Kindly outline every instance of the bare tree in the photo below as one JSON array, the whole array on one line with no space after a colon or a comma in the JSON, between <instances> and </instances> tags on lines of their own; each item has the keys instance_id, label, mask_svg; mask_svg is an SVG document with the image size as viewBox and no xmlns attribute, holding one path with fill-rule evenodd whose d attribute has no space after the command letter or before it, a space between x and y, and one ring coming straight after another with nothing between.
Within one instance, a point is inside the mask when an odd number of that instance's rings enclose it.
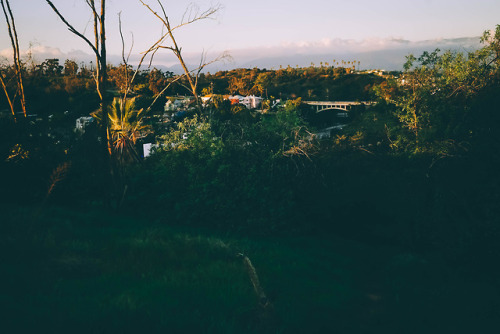
<instances>
[{"instance_id":1,"label":"bare tree","mask_svg":"<svg viewBox=\"0 0 500 334\"><path fill-rule=\"evenodd\" d=\"M10 37L12 49L13 49L13 66L15 74L17 86L17 90L16 95L19 94L20 102L22 111L25 118L27 116L26 105L23 82L22 75L22 66L20 58L20 51L16 27L14 17L10 5L9 0L0 0L0 1L7 25L9 37ZM11 98L8 92L6 83L4 81L3 75L0 74L0 80L5 94L9 103L10 108L15 120L15 112L14 107L15 97Z\"/></svg>"},{"instance_id":2,"label":"bare tree","mask_svg":"<svg viewBox=\"0 0 500 334\"><path fill-rule=\"evenodd\" d=\"M68 30L83 40L92 50L96 58L96 68L95 79L97 92L100 98L101 122L101 134L104 144L104 161L106 165L104 169L106 175L109 171L110 177L114 176L110 158L112 150L112 145L108 127L109 123L108 107L110 102L106 93L107 83L107 78L106 33L105 25L106 11L106 0L100 0L100 8L96 7L95 0L85 0L92 13L94 32L94 40L93 42L82 33L75 29L65 18L51 0L45 0L48 4L66 26ZM111 181L106 177L107 181Z\"/></svg>"},{"instance_id":3,"label":"bare tree","mask_svg":"<svg viewBox=\"0 0 500 334\"><path fill-rule=\"evenodd\" d=\"M93 15L94 35L94 42L92 42L85 36L74 28L64 17L50 0L45 0L48 4L67 27L69 31L79 37L89 45L96 57L96 64L97 62L95 78L97 90L101 103L101 110L103 115L102 124L104 130L107 134L107 126L108 122L107 111L108 100L106 97L107 69L106 65L107 61L106 54L106 39L105 24L106 4L106 0L100 0L100 15L97 11L95 4L95 0L85 0L91 10Z\"/></svg>"},{"instance_id":4,"label":"bare tree","mask_svg":"<svg viewBox=\"0 0 500 334\"><path fill-rule=\"evenodd\" d=\"M121 39L122 45L122 61L124 65L125 77L126 82L123 95L121 98L123 104L127 99L128 94L132 89L133 83L137 75L140 71L143 64L148 55L155 51L151 48L144 52L132 76L130 78L128 71L129 66L128 62L133 48L133 34L132 37L132 45L128 53L127 57L125 57L125 42L122 31L121 12L118 16L119 20L119 31ZM151 110L153 106L156 102L165 92L171 85L180 80L184 77L185 74L173 77L168 83L161 91L154 95L153 101L151 103L145 110L143 114L145 115ZM151 60L148 67L151 67L152 58Z\"/></svg>"},{"instance_id":5,"label":"bare tree","mask_svg":"<svg viewBox=\"0 0 500 334\"><path fill-rule=\"evenodd\" d=\"M213 19L216 14L222 9L222 5L214 5L203 11L200 10L196 5L192 4L187 8L179 24L174 26L171 23L164 6L160 0L156 0L161 10L161 15L157 12L149 5L142 0L139 0L151 13L161 21L165 30L160 39L155 42L144 54L143 58L151 53L150 65L156 53L161 49L170 50L176 57L183 70L183 75L187 80L188 84L183 86L194 96L197 105L199 102L197 88L199 75L204 68L208 65L218 61L230 58L229 54L225 53L210 61L206 61L206 53L203 52L198 66L194 69L189 69L182 54L182 50L177 41L174 34L175 30L198 21L208 19Z\"/></svg>"},{"instance_id":6,"label":"bare tree","mask_svg":"<svg viewBox=\"0 0 500 334\"><path fill-rule=\"evenodd\" d=\"M180 75L172 77L164 88L154 96L152 103L140 114L144 116L147 114L156 102L165 92L171 85L177 82L182 84L180 79L187 78L188 86L183 86L190 91L198 102L197 84L199 75L205 66L221 60L231 58L226 52L207 63L205 53L202 54L199 66L194 69L189 70L185 62L178 44L173 33L176 29L200 20L212 18L221 9L220 5L213 6L202 12L194 5L188 7L179 25L172 26L162 3L158 0L158 3L162 10L163 16L159 15L147 4L140 0L140 2L150 10L156 17L160 19L167 31L162 34L161 38L143 53L141 58L132 76L129 76L128 71L129 66L128 62L133 46L133 35L132 38L132 46L125 58L125 41L123 36L122 27L121 14L118 15L119 23L119 29L122 45L122 61L124 65L126 85L123 96L120 99L120 105L127 105L127 95L131 90L134 80L139 72L145 60L150 56L148 67L151 67L154 57L158 50L163 49L171 50L177 58L183 69L184 73ZM163 44L170 39L171 45Z\"/></svg>"}]
</instances>

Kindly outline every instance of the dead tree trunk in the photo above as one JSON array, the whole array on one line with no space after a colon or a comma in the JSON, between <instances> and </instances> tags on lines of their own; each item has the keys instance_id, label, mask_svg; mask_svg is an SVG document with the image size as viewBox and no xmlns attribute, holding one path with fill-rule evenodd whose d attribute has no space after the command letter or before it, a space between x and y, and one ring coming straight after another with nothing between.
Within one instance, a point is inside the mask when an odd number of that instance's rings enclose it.
<instances>
[{"instance_id":1,"label":"dead tree trunk","mask_svg":"<svg viewBox=\"0 0 500 334\"><path fill-rule=\"evenodd\" d=\"M20 58L20 51L16 27L14 17L10 5L9 0L0 0L0 1L7 25L8 31L9 36L11 41L11 45L13 50L13 66L15 73L16 78L17 88L19 95L21 107L24 117L27 117L26 105L23 81L22 76L22 66ZM2 87L6 95L13 115L15 120L14 99L10 99L7 89L2 77Z\"/></svg>"},{"instance_id":2,"label":"dead tree trunk","mask_svg":"<svg viewBox=\"0 0 500 334\"><path fill-rule=\"evenodd\" d=\"M107 94L107 77L106 34L105 26L106 6L106 0L100 0L100 12L95 4L95 0L85 0L91 10L93 15L94 35L94 41L93 43L85 36L74 28L64 17L50 0L45 0L48 4L67 27L69 31L79 37L89 45L96 57L96 73L95 77L97 93L100 99L101 123L101 136L103 144L104 168L103 166L104 178L103 188L107 196L108 206L110 203L110 191L112 183L113 174L113 170L110 156L112 152L112 145L109 130L109 117L108 113L109 101Z\"/></svg>"}]
</instances>

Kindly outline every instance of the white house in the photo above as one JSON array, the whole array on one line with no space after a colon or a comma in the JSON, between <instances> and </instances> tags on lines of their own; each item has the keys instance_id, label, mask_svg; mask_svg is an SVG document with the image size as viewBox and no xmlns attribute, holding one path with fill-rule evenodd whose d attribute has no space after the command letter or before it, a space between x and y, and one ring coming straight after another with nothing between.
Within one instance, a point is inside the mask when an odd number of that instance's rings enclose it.
<instances>
[{"instance_id":1,"label":"white house","mask_svg":"<svg viewBox=\"0 0 500 334\"><path fill-rule=\"evenodd\" d=\"M157 144L150 143L147 143L143 144L143 157L145 158L151 155L152 151L158 148L160 146Z\"/></svg>"},{"instance_id":2,"label":"white house","mask_svg":"<svg viewBox=\"0 0 500 334\"><path fill-rule=\"evenodd\" d=\"M178 98L173 101L173 103L169 98L165 104L164 108L164 112L175 111L179 109L184 109L188 107L191 101L191 98Z\"/></svg>"},{"instance_id":3,"label":"white house","mask_svg":"<svg viewBox=\"0 0 500 334\"><path fill-rule=\"evenodd\" d=\"M229 100L233 101L238 100L240 104L244 104L247 109L254 109L258 108L262 103L263 99L264 98L252 95L248 96L234 95L236 96L231 96L230 95Z\"/></svg>"},{"instance_id":4,"label":"white house","mask_svg":"<svg viewBox=\"0 0 500 334\"><path fill-rule=\"evenodd\" d=\"M77 119L76 118L76 123L75 130L81 134L82 134L85 132L85 128L90 124L94 122L94 118L92 117L81 117Z\"/></svg>"},{"instance_id":5,"label":"white house","mask_svg":"<svg viewBox=\"0 0 500 334\"><path fill-rule=\"evenodd\" d=\"M203 105L205 106L212 98L213 94L209 94L209 95L202 96L201 99Z\"/></svg>"},{"instance_id":6,"label":"white house","mask_svg":"<svg viewBox=\"0 0 500 334\"><path fill-rule=\"evenodd\" d=\"M258 96L250 95L252 96L247 96L243 98L243 103L247 108L248 109L254 109L258 108L261 104L263 100L261 97L256 97Z\"/></svg>"}]
</instances>

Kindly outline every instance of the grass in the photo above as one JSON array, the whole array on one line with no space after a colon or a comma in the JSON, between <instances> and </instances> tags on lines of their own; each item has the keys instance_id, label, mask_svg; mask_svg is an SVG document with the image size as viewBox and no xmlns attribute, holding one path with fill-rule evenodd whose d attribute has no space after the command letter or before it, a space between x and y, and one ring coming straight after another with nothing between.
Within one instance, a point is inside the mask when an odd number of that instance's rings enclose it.
<instances>
[{"instance_id":1,"label":"grass","mask_svg":"<svg viewBox=\"0 0 500 334\"><path fill-rule=\"evenodd\" d=\"M214 232L171 227L97 211L84 212L59 208L50 208L40 211L23 208L4 208L0 228L1 291L0 295L1 333L10 333L296 333L422 333L475 332L488 333L499 324L498 284L476 275L471 275L435 255L419 255L393 246L375 245L329 235L318 236L244 237L222 235ZM261 307L239 253L247 254L255 267L262 287L271 302L270 307Z\"/></svg>"}]
</instances>

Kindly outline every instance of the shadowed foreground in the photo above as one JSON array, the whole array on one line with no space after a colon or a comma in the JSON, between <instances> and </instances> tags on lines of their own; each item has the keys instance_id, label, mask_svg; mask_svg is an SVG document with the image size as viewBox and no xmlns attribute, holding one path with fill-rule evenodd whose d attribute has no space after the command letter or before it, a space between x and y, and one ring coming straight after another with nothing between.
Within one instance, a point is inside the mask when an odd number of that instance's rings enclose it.
<instances>
[{"instance_id":1,"label":"shadowed foreground","mask_svg":"<svg viewBox=\"0 0 500 334\"><path fill-rule=\"evenodd\" d=\"M49 208L37 213L25 208L11 209L9 215L4 212L0 243L2 288L0 303L2 317L1 330L5 333L51 332L110 333L164 332L173 333L370 333L488 333L499 328L500 311L498 285L492 278L463 266L447 262L445 257L437 253L419 255L397 247L376 245L328 235L295 237L249 238L226 237L202 230L182 230L96 211L87 213L65 209ZM265 308L259 303L245 265L238 253L243 253L251 259L269 301Z\"/></svg>"}]
</instances>

